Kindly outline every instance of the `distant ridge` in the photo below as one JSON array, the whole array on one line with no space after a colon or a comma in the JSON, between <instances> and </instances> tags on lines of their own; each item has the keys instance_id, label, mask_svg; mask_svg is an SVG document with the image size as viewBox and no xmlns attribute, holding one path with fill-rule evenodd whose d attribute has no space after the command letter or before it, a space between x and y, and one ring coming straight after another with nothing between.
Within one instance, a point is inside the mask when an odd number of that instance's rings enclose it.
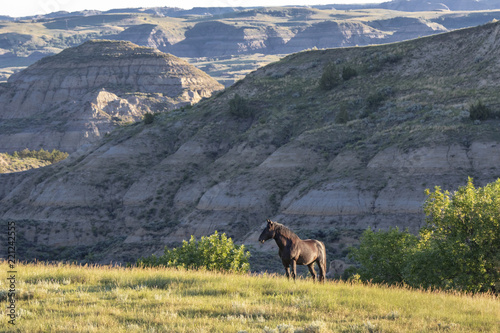
<instances>
[{"instance_id":1,"label":"distant ridge","mask_svg":"<svg viewBox=\"0 0 500 333\"><path fill-rule=\"evenodd\" d=\"M351 8L334 5L307 7L288 6L280 7L201 7L187 10L167 7L114 9L105 12L92 10L68 13L64 11L24 18L6 18L0 26L0 80L4 81L12 74L46 56L55 54L69 47L74 47L92 39L126 40L138 45L155 48L163 52L186 58L193 64L204 70L225 85L229 86L260 66L275 60L280 56L308 49L371 45L389 43L482 24L500 18L500 9L465 10L455 11L450 8L473 8L478 5L487 8L495 8L496 2L463 0L451 2L421 1L394 1L363 6L357 5Z\"/></svg>"}]
</instances>

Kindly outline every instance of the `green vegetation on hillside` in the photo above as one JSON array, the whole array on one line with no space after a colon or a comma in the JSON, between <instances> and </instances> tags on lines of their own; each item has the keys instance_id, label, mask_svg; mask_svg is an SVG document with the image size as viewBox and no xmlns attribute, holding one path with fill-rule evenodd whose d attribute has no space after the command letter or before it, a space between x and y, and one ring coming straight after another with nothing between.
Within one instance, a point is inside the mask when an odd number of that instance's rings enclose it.
<instances>
[{"instance_id":1,"label":"green vegetation on hillside","mask_svg":"<svg viewBox=\"0 0 500 333\"><path fill-rule=\"evenodd\" d=\"M473 292L498 290L500 283L500 179L481 188L475 188L469 177L468 185L460 187L454 194L436 187L434 192L427 191L428 198L423 206L427 215L427 225L421 229L418 238L406 231L401 232L397 229L374 232L369 229L362 235L359 248L352 249L350 256L362 266L357 270L363 280L381 283L404 283L414 287L464 290Z\"/></svg>"},{"instance_id":2,"label":"green vegetation on hillside","mask_svg":"<svg viewBox=\"0 0 500 333\"><path fill-rule=\"evenodd\" d=\"M473 120L486 120L491 118L495 118L496 115L492 112L490 108L483 104L483 102L479 100L469 106L470 118Z\"/></svg>"},{"instance_id":3,"label":"green vegetation on hillside","mask_svg":"<svg viewBox=\"0 0 500 333\"><path fill-rule=\"evenodd\" d=\"M321 332L443 332L498 332L498 314L500 310L498 299L490 295L479 295L411 290L403 288L327 281L324 285L301 279L294 283L282 277L265 275L255 276L158 268L125 268L102 266L80 266L61 264L38 264L16 264L16 312L15 327L8 323L9 318L5 314L0 322L0 331L29 333L38 332L114 332ZM10 300L7 292L11 281L0 279L0 304L5 313ZM10 270L5 262L1 262L0 269L4 272Z\"/></svg>"},{"instance_id":4,"label":"green vegetation on hillside","mask_svg":"<svg viewBox=\"0 0 500 333\"><path fill-rule=\"evenodd\" d=\"M171 249L165 248L163 255L158 257L154 255L144 258L139 259L137 263L138 267L152 267L156 266L173 267L181 267L187 269L198 269L202 268L213 271L220 271L236 273L244 273L248 272L250 267L248 261L250 254L243 245L238 246L233 243L232 239L227 237L225 233L219 235L217 231L209 236L202 236L198 242L193 235L189 241L184 240L181 247Z\"/></svg>"},{"instance_id":5,"label":"green vegetation on hillside","mask_svg":"<svg viewBox=\"0 0 500 333\"><path fill-rule=\"evenodd\" d=\"M33 150L25 149L19 152L16 151L12 154L4 153L0 153L0 173L6 173L24 171L56 163L67 158L69 154L54 149L50 152L42 148L39 150Z\"/></svg>"}]
</instances>

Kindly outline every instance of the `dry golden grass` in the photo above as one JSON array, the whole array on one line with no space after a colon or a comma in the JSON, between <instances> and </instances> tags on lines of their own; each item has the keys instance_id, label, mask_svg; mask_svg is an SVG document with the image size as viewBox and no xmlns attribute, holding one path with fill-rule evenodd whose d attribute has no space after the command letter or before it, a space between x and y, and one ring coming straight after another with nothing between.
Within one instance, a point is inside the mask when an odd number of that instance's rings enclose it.
<instances>
[{"instance_id":1,"label":"dry golden grass","mask_svg":"<svg viewBox=\"0 0 500 333\"><path fill-rule=\"evenodd\" d=\"M16 314L15 327L8 323L7 308L9 281L1 279L0 284L3 319L0 323L0 331L21 332L254 332L426 332L439 331L462 332L498 332L500 305L497 298L491 295L472 295L414 290L402 288L329 281L322 285L308 280L289 281L281 276L260 275L256 276L155 268L144 269L101 266L82 266L58 264L19 264L16 268ZM6 275L9 269L4 261L0 266Z\"/></svg>"}]
</instances>

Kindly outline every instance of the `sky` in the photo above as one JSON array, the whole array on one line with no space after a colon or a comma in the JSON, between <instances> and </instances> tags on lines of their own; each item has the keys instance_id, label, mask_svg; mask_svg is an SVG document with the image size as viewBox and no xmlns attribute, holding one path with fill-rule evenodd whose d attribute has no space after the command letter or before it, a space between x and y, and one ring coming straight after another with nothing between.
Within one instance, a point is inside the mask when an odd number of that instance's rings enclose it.
<instances>
[{"instance_id":1,"label":"sky","mask_svg":"<svg viewBox=\"0 0 500 333\"><path fill-rule=\"evenodd\" d=\"M45 14L62 10L71 12L89 9L105 10L119 8L156 7L176 7L188 9L194 7L242 7L265 6L306 5L331 4L348 4L371 3L380 3L388 0L212 0L208 1L194 0L184 0L180 1L164 0L84 0L0 0L0 15L7 15L13 17L18 17Z\"/></svg>"}]
</instances>

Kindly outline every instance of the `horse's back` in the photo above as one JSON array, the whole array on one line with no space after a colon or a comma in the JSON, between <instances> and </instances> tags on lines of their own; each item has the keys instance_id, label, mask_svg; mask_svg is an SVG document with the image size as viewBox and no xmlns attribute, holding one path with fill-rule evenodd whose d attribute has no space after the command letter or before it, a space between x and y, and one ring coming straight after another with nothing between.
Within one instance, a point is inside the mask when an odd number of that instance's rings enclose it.
<instances>
[{"instance_id":1,"label":"horse's back","mask_svg":"<svg viewBox=\"0 0 500 333\"><path fill-rule=\"evenodd\" d=\"M302 264L307 265L319 259L320 261L324 257L325 251L325 247L323 243L317 240L311 239L304 240L300 240L300 244L298 244L300 249L300 254L298 260L298 264Z\"/></svg>"},{"instance_id":2,"label":"horse's back","mask_svg":"<svg viewBox=\"0 0 500 333\"><path fill-rule=\"evenodd\" d=\"M307 242L308 244L313 245L319 250L317 251L321 251L325 252L325 246L323 242L315 239L306 239L308 240L303 240L303 242Z\"/></svg>"}]
</instances>

